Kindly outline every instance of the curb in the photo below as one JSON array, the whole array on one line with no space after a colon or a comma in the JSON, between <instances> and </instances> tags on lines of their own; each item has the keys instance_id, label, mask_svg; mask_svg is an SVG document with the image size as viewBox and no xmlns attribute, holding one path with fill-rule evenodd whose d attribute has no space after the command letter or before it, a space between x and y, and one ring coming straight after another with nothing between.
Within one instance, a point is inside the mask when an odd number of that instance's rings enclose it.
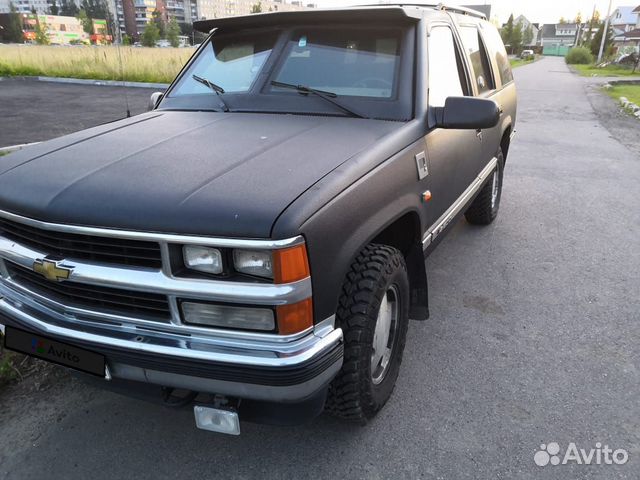
<instances>
[{"instance_id":1,"label":"curb","mask_svg":"<svg viewBox=\"0 0 640 480\"><path fill-rule=\"evenodd\" d=\"M160 83L135 82L108 80L101 80L83 79L56 77L38 76L34 77L39 81L57 83L88 85L101 86L126 87L141 88L153 88L165 90L169 87L170 84Z\"/></svg>"},{"instance_id":2,"label":"curb","mask_svg":"<svg viewBox=\"0 0 640 480\"><path fill-rule=\"evenodd\" d=\"M8 153L19 150L26 147L37 144L42 142L33 142L31 143L21 144L10 146L4 147L0 147L0 152L7 153Z\"/></svg>"}]
</instances>

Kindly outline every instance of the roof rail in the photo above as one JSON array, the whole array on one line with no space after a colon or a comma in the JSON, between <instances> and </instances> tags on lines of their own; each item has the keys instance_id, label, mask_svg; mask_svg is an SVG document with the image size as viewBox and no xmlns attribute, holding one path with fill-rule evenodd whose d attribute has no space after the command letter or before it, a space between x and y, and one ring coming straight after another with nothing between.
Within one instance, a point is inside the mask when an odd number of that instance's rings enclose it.
<instances>
[{"instance_id":1,"label":"roof rail","mask_svg":"<svg viewBox=\"0 0 640 480\"><path fill-rule=\"evenodd\" d=\"M391 3L387 3L360 5L353 5L356 6L377 6L381 7L385 6L410 7L419 7L430 8L472 16L487 20L486 15L481 12L466 7L458 6L453 6L442 3L435 4L419 3L389 2Z\"/></svg>"}]
</instances>

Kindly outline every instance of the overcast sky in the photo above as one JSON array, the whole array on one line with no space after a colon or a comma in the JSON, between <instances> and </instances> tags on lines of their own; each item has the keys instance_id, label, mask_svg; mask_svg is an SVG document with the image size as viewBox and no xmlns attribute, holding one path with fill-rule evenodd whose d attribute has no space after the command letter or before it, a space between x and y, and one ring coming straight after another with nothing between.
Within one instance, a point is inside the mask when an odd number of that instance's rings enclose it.
<instances>
[{"instance_id":1,"label":"overcast sky","mask_svg":"<svg viewBox=\"0 0 640 480\"><path fill-rule=\"evenodd\" d=\"M562 17L573 20L578 12L582 13L583 19L589 18L595 5L604 19L608 6L609 0L496 0L484 2L480 1L453 1L445 2L453 5L458 4L492 4L492 18L496 16L499 22L506 22L510 13L525 15L531 22L548 23L556 23ZM319 7L331 7L379 3L379 0L366 1L346 0L317 0ZM640 5L640 0L612 0L612 10L619 6ZM411 3L438 3L438 1L428 2L420 2L420 0L406 0ZM394 3L386 1L382 3Z\"/></svg>"}]
</instances>

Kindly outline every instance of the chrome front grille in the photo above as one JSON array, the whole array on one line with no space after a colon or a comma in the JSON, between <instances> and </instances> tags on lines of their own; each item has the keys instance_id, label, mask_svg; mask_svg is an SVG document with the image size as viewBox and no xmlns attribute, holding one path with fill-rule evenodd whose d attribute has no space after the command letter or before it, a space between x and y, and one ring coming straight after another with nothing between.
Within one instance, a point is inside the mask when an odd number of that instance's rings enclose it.
<instances>
[{"instance_id":1,"label":"chrome front grille","mask_svg":"<svg viewBox=\"0 0 640 480\"><path fill-rule=\"evenodd\" d=\"M171 317L170 306L166 295L132 291L123 289L90 285L70 282L50 282L32 271L6 261L5 267L12 282L21 287L61 304L71 307L86 309L96 312L102 312L111 314L130 315L151 320L169 322Z\"/></svg>"},{"instance_id":2,"label":"chrome front grille","mask_svg":"<svg viewBox=\"0 0 640 480\"><path fill-rule=\"evenodd\" d=\"M287 342L303 336L305 332L289 335L249 332L189 325L182 322L179 306L181 300L231 304L270 306L294 304L312 296L311 277L283 284L180 277L173 274L172 265L172 247L187 245L209 246L217 248L272 249L288 248L305 242L301 236L281 240L225 238L143 232L47 223L0 210L0 313L31 308L43 313L42 322L52 321L75 325L93 326L97 323L109 329L129 331L136 329L203 338L241 338L255 340L259 338L270 341ZM46 268L68 271L68 276L58 276Z\"/></svg>"},{"instance_id":3,"label":"chrome front grille","mask_svg":"<svg viewBox=\"0 0 640 480\"><path fill-rule=\"evenodd\" d=\"M63 258L71 257L78 259L123 265L156 268L161 269L162 263L160 245L156 242L87 235L47 230L0 218L0 235L26 246Z\"/></svg>"}]
</instances>

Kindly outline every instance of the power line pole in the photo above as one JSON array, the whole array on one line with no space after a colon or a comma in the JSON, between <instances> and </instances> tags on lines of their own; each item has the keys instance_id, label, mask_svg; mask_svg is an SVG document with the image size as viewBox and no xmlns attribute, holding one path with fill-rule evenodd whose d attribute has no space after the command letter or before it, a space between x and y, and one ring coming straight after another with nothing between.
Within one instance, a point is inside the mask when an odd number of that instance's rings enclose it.
<instances>
[{"instance_id":1,"label":"power line pole","mask_svg":"<svg viewBox=\"0 0 640 480\"><path fill-rule=\"evenodd\" d=\"M609 0L609 3L606 17L602 36L599 52L597 60L597 63L600 63L602 59L605 43L607 36L609 22L609 18L612 4L612 0Z\"/></svg>"}]
</instances>

